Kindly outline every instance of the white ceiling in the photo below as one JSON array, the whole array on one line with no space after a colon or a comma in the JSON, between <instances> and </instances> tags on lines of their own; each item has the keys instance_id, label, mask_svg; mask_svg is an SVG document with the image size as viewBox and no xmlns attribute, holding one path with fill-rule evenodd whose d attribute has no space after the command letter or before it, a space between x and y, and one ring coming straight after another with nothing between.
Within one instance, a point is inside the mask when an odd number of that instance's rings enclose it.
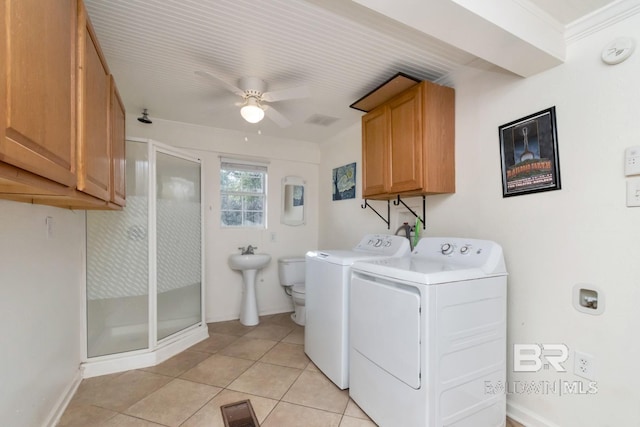
<instances>
[{"instance_id":1,"label":"white ceiling","mask_svg":"<svg viewBox=\"0 0 640 427\"><path fill-rule=\"evenodd\" d=\"M347 107L399 71L420 79L449 83L447 77L461 67L491 63L510 69L485 50L488 44L495 53L490 34L481 49L469 48L462 39L478 39L478 34L484 35L486 20L494 11L472 11L472 19L479 23L475 34L469 26L460 32L459 20L435 13L428 16L444 21L448 34L435 36L408 21L395 20L374 11L376 4L391 4L382 0L157 0L84 0L95 30L128 112L139 115L143 108L148 108L152 120L162 119L243 131L248 134L260 132L265 135L316 142L322 142L360 119L362 113ZM282 129L266 118L258 124L249 124L240 117L237 97L220 84L195 75L194 71L207 71L236 86L241 76L255 76L267 81L269 91L307 85L311 93L310 98L277 102L271 104L294 124ZM511 0L551 24L555 31L616 1L608 0ZM544 48L537 40L529 41L499 22L492 30L511 37L560 64L561 54L550 52L557 47ZM305 123L311 119L325 116L338 119L329 126ZM454 0L423 0L424 5L450 3ZM402 3L410 4L412 0L398 0L398 14L402 15ZM472 3L478 0L457 0L456 3ZM557 46L558 52L564 52L564 46Z\"/></svg>"}]
</instances>

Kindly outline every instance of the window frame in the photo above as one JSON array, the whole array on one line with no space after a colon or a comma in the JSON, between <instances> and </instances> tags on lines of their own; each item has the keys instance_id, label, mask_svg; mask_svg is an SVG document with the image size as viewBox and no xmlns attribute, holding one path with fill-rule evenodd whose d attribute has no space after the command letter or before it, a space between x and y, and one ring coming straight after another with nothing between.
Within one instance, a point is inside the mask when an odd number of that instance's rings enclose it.
<instances>
[{"instance_id":1,"label":"window frame","mask_svg":"<svg viewBox=\"0 0 640 427\"><path fill-rule=\"evenodd\" d=\"M268 173L268 163L252 161L242 159L226 158L221 157L219 173L220 185L220 227L226 229L267 229ZM261 175L262 185L263 192L230 190L226 189L223 185L224 173L256 173ZM223 209L223 201L225 196L240 197L242 198L241 206L240 210L228 209ZM262 210L248 210L246 204L246 197L262 197ZM225 212L240 212L241 224L229 224L225 223L224 216ZM248 212L262 212L262 224L252 225L246 220Z\"/></svg>"}]
</instances>

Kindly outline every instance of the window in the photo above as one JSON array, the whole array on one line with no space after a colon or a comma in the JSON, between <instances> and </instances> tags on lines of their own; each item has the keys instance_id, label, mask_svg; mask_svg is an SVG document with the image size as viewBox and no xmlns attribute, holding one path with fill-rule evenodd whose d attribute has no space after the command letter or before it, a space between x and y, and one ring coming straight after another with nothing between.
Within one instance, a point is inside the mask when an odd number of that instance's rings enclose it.
<instances>
[{"instance_id":1,"label":"window","mask_svg":"<svg viewBox=\"0 0 640 427\"><path fill-rule=\"evenodd\" d=\"M221 192L221 227L253 227L264 228L266 224L266 190L267 168L266 164L247 162L240 160L222 158L220 172Z\"/></svg>"}]
</instances>

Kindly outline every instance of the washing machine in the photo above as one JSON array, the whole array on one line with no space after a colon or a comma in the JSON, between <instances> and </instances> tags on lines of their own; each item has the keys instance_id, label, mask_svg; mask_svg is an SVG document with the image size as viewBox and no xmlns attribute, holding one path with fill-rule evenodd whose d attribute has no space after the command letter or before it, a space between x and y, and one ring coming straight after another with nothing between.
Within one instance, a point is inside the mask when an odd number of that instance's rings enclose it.
<instances>
[{"instance_id":1,"label":"washing machine","mask_svg":"<svg viewBox=\"0 0 640 427\"><path fill-rule=\"evenodd\" d=\"M358 260L388 257L408 257L411 252L408 238L394 235L370 234L364 236L352 250L333 250L311 251L306 254L306 276L305 280L306 298L305 352L321 371L341 389L348 388L349 374L349 351L348 324L350 268Z\"/></svg>"},{"instance_id":2,"label":"washing machine","mask_svg":"<svg viewBox=\"0 0 640 427\"><path fill-rule=\"evenodd\" d=\"M503 427L506 415L505 393L491 392L506 384L506 293L507 277L502 248L492 241L460 238L421 238L410 257L361 261L353 264L350 291L350 396L380 427L410 426L415 427Z\"/></svg>"}]
</instances>

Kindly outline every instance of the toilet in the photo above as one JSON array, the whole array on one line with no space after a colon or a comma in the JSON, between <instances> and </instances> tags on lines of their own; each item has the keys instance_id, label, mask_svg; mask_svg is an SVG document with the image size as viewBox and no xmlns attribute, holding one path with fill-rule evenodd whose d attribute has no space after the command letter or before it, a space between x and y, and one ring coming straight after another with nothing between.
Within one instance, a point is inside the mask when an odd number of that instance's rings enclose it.
<instances>
[{"instance_id":1,"label":"toilet","mask_svg":"<svg viewBox=\"0 0 640 427\"><path fill-rule=\"evenodd\" d=\"M305 257L285 257L278 260L278 269L280 284L284 287L286 294L292 296L295 311L291 316L292 320L299 325L304 326L306 317L305 308Z\"/></svg>"}]
</instances>

